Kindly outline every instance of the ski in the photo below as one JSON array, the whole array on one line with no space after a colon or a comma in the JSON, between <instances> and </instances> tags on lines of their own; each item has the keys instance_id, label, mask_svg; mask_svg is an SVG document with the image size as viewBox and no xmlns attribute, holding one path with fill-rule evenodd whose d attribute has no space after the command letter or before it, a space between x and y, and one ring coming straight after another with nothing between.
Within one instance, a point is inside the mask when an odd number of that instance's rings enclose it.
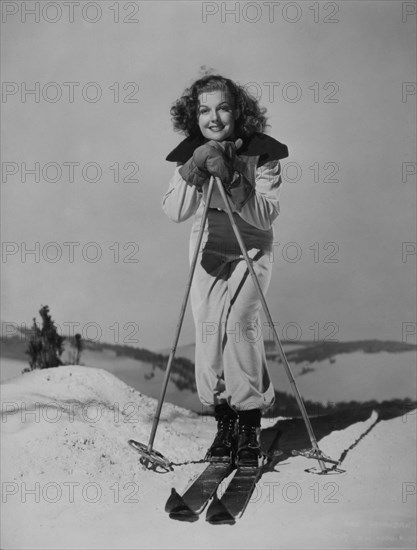
<instances>
[{"instance_id":1,"label":"ski","mask_svg":"<svg viewBox=\"0 0 417 550\"><path fill-rule=\"evenodd\" d=\"M216 495L207 510L206 519L210 524L234 524L237 517L242 515L246 508L257 482L261 476L264 466L246 466L242 465L237 468L236 472L221 499L218 499Z\"/></svg>"},{"instance_id":2,"label":"ski","mask_svg":"<svg viewBox=\"0 0 417 550\"><path fill-rule=\"evenodd\" d=\"M203 471L181 497L173 487L165 506L165 510L171 519L191 522L196 521L210 500L216 492L219 485L234 469L234 465L229 462L211 462Z\"/></svg>"}]
</instances>

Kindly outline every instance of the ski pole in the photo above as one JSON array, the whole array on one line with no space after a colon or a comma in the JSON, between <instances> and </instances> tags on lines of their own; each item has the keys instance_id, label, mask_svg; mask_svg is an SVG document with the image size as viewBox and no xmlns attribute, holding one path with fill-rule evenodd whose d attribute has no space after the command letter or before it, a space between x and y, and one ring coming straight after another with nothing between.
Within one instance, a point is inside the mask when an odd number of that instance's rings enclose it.
<instances>
[{"instance_id":1,"label":"ski pole","mask_svg":"<svg viewBox=\"0 0 417 550\"><path fill-rule=\"evenodd\" d=\"M145 466L148 461L156 465L168 468L170 467L170 461L153 449L153 445L160 417L162 407L165 397L168 383L178 342L182 326L197 261L198 256L206 223L211 198L214 188L214 179L212 176L209 183L206 201L202 216L201 224L196 243L191 264L188 280L173 341L166 369L161 392L153 422L151 433L147 447L137 442L130 443L142 454Z\"/></svg>"},{"instance_id":2,"label":"ski pole","mask_svg":"<svg viewBox=\"0 0 417 550\"><path fill-rule=\"evenodd\" d=\"M215 180L220 193L225 204L227 213L240 248L243 255L262 304L266 316L269 324L272 328L281 358L295 397L305 423L311 443L313 448L320 457L321 453L303 401L300 394L281 343L277 333L268 307L257 277L252 265L251 260L247 252L246 247L236 223L234 219L230 204L229 199L224 189L223 184L220 179L216 177ZM326 470L324 462L317 457L322 473Z\"/></svg>"}]
</instances>

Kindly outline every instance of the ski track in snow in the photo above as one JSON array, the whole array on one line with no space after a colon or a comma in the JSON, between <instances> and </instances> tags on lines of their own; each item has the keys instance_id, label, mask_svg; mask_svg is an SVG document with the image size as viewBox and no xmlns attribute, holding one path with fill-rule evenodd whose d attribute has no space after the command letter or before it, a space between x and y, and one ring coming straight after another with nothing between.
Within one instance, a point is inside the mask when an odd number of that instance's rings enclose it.
<instances>
[{"instance_id":1,"label":"ski track in snow","mask_svg":"<svg viewBox=\"0 0 417 550\"><path fill-rule=\"evenodd\" d=\"M191 524L170 520L163 508L173 485L181 492L206 466L201 460L216 431L214 419L202 417L168 403L164 404L154 447L176 464L174 471L162 474L143 469L138 460L139 456L126 442L131 438L147 444L156 407L156 401L141 394L104 370L75 366L64 366L25 374L2 385L2 548L252 548L414 548L416 541L415 524L416 502L416 411L388 421L379 421L375 412L366 420L327 435L318 443L322 451L335 459L345 456L341 467L347 472L337 475L320 476L304 471L315 467L317 463L302 457L292 457L276 464L275 471L264 473L244 515L234 526L212 526L205 521L204 513L198 522ZM263 419L262 428L271 427L277 420Z\"/></svg>"}]
</instances>

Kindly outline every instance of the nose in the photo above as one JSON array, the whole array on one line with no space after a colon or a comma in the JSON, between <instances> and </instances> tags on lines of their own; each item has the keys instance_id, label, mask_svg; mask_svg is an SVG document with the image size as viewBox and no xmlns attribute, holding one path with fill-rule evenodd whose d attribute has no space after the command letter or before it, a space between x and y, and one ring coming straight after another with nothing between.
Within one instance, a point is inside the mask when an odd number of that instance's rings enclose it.
<instances>
[{"instance_id":1,"label":"nose","mask_svg":"<svg viewBox=\"0 0 417 550\"><path fill-rule=\"evenodd\" d=\"M219 119L219 114L217 110L215 108L211 113L211 121L213 122L217 122Z\"/></svg>"}]
</instances>

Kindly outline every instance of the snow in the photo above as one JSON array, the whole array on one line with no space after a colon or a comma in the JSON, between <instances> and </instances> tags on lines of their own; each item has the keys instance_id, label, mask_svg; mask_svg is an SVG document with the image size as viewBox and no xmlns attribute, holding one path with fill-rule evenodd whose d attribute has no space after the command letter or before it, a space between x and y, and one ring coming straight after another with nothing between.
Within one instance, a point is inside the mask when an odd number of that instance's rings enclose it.
<instances>
[{"instance_id":1,"label":"snow","mask_svg":"<svg viewBox=\"0 0 417 550\"><path fill-rule=\"evenodd\" d=\"M138 454L126 443L131 438L147 444L156 407L155 399L144 396L105 370L76 366L66 366L27 373L2 385L2 548L243 548L415 548L416 478L416 411L385 421L379 421L375 412L366 420L330 433L318 443L323 452L335 458L346 455L341 466L345 473L323 476L305 471L315 467L315 462L302 457L292 457L277 464L274 470L263 475L243 517L233 526L212 526L202 517L193 524L171 521L163 509L173 485L181 492L205 466L201 459L212 439L215 427L214 421L168 403L164 404L154 447L175 464L173 472L158 473L143 469L138 460ZM277 420L263 419L263 428L270 427Z\"/></svg>"}]
</instances>

